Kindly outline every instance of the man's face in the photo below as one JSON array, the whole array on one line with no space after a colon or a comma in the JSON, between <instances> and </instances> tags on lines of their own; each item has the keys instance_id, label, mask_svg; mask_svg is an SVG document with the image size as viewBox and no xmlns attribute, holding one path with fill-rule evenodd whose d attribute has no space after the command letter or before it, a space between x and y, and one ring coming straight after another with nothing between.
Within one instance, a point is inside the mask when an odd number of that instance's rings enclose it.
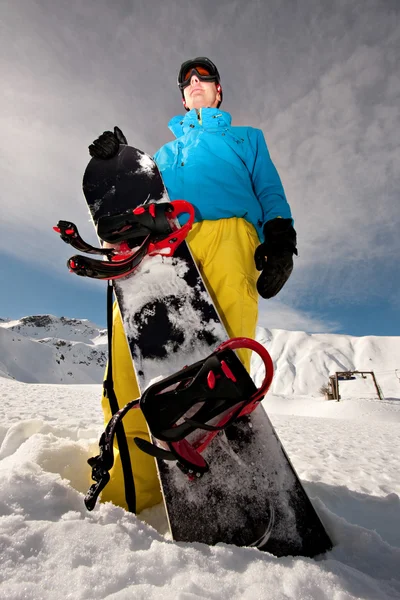
<instances>
[{"instance_id":1,"label":"man's face","mask_svg":"<svg viewBox=\"0 0 400 600\"><path fill-rule=\"evenodd\" d=\"M194 108L216 107L222 98L219 93L215 82L210 82L200 81L194 73L190 79L190 83L184 90L184 94L186 107L190 110Z\"/></svg>"}]
</instances>

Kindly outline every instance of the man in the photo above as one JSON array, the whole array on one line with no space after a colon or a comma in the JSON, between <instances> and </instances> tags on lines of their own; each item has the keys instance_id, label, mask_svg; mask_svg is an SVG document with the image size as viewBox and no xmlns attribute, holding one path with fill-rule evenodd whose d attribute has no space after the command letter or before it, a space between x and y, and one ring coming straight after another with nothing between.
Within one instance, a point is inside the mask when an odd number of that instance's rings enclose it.
<instances>
[{"instance_id":1,"label":"man","mask_svg":"<svg viewBox=\"0 0 400 600\"><path fill-rule=\"evenodd\" d=\"M296 245L296 233L293 228L291 214L279 176L272 162L261 130L248 127L232 127L230 115L219 109L223 98L222 86L217 68L208 58L201 57L184 62L177 80L187 114L173 118L168 125L177 139L164 145L154 156L171 199L184 199L195 206L196 220L188 236L187 240L201 273L230 337L244 336L254 338L257 319L258 292L263 298L271 298L279 292L291 274L293 267L293 253L297 254ZM113 343L113 372L116 396L120 407L139 394L119 314L117 309L114 316ZM160 501L158 482L153 459L142 453L131 443L129 447L130 463L133 467L136 487L136 512ZM120 143L127 143L121 131L116 127L113 132L104 132L89 148L92 156L107 158L116 155ZM111 476L112 480L103 492L102 499L130 507L118 455ZM147 431L143 417L139 411L131 411L125 418L124 425L128 441L135 436L146 437ZM250 370L250 353L244 349L239 356L246 367ZM103 396L103 406L106 422L112 417L108 400ZM130 469L127 461L122 469ZM262 272L257 280L257 270Z\"/></svg>"}]
</instances>

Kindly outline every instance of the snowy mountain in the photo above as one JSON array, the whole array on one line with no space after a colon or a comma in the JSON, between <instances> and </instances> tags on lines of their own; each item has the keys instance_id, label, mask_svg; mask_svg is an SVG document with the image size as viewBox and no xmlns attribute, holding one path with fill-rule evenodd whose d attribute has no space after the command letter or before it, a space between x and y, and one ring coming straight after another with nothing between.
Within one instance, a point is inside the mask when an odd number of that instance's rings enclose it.
<instances>
[{"instance_id":1,"label":"snowy mountain","mask_svg":"<svg viewBox=\"0 0 400 600\"><path fill-rule=\"evenodd\" d=\"M276 394L321 396L320 388L328 383L328 377L338 371L354 370L373 371L385 397L397 397L400 390L400 337L358 337L334 334L310 334L303 332L258 328L257 338L269 351L274 361L275 375L271 391ZM0 374L26 383L98 383L102 381L107 353L107 332L86 320L60 318L49 315L27 316L15 321L0 319ZM371 377L364 378L357 376L356 380L340 382L340 393L342 397L376 397L376 391ZM258 371L260 365L256 358L253 367L256 379L262 376Z\"/></svg>"},{"instance_id":2,"label":"snowy mountain","mask_svg":"<svg viewBox=\"0 0 400 600\"><path fill-rule=\"evenodd\" d=\"M320 396L320 388L328 383L328 377L338 371L373 371L384 397L400 397L400 337L369 336L359 337L337 334L311 334L299 331L269 330L258 328L257 339L269 350L275 366L275 375L271 391L277 394L292 395L305 395ZM361 376L356 376L356 380L344 381L340 382L340 393L342 397L378 397L371 375L365 379ZM256 372L259 366L257 360L253 367Z\"/></svg>"},{"instance_id":3,"label":"snowy mountain","mask_svg":"<svg viewBox=\"0 0 400 600\"><path fill-rule=\"evenodd\" d=\"M400 338L356 337L259 329L257 338L268 347L276 366L274 385L263 404L334 544L333 550L313 560L301 557L275 557L252 548L238 548L221 544L211 548L201 544L174 543L169 536L166 517L161 505L135 516L111 504L99 504L91 514L84 508L83 495L91 484L87 459L98 452L98 438L103 426L100 396L106 353L106 333L88 321L43 315L23 318L17 321L0 320L0 460L0 598L57 600L61 598L112 599L140 599L215 600L228 597L232 600L254 600L264 598L283 600L305 598L312 600L400 599L400 475L397 463L400 452ZM340 370L373 370L386 398L378 400L370 378L340 382L341 402L327 402L318 391L330 374ZM253 365L256 380L262 376L256 360ZM99 385L64 385L94 381Z\"/></svg>"},{"instance_id":4,"label":"snowy mountain","mask_svg":"<svg viewBox=\"0 0 400 600\"><path fill-rule=\"evenodd\" d=\"M19 320L0 320L0 375L28 383L98 383L102 381L107 357L107 336L106 332L87 320L69 319L62 317L58 318L51 315L27 316Z\"/></svg>"},{"instance_id":5,"label":"snowy mountain","mask_svg":"<svg viewBox=\"0 0 400 600\"><path fill-rule=\"evenodd\" d=\"M267 395L264 405L314 505L318 511L334 543L332 551L313 560L301 557L275 557L252 548L238 548L221 544L211 548L202 544L174 543L168 535L166 518L161 506L145 511L139 518L110 503L99 503L91 514L84 508L83 495L88 490L90 477L87 459L98 453L98 438L103 426L100 402L101 385L39 385L22 383L0 377L0 562L0 598L10 600L30 599L53 600L68 598L94 600L221 600L260 600L268 598L275 600L394 600L400 598L400 473L397 465L400 452L400 394L389 400L349 398L337 403L310 396Z\"/></svg>"}]
</instances>

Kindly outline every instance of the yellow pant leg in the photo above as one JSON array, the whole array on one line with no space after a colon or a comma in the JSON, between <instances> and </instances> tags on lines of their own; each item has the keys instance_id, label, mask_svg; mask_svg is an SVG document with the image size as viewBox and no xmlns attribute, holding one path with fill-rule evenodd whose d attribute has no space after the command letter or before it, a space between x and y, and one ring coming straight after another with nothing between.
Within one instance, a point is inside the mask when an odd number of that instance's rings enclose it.
<instances>
[{"instance_id":1,"label":"yellow pant leg","mask_svg":"<svg viewBox=\"0 0 400 600\"><path fill-rule=\"evenodd\" d=\"M242 218L231 218L214 221L205 221L195 224L189 234L187 240L194 257L214 303L230 337L237 337L244 336L254 339L258 313L258 296L256 285L258 273L255 267L254 258L254 253L259 241L254 227ZM239 357L249 372L251 352L247 350L238 351Z\"/></svg>"},{"instance_id":2,"label":"yellow pant leg","mask_svg":"<svg viewBox=\"0 0 400 600\"><path fill-rule=\"evenodd\" d=\"M132 439L136 436L149 440L149 435L145 419L140 409L133 409L127 413L122 422L127 442L128 453L124 452L124 448L120 451L116 437L114 439L114 464L110 472L110 481L104 489L101 496L103 502L110 501L128 510L133 509L135 503L137 513L160 502L162 498L155 463L155 459L139 450ZM113 315L113 326L112 349L114 390L119 409L140 395L128 345L126 340L118 307L114 304ZM102 405L106 424L112 416L112 410L110 404L110 399L103 394ZM128 480L133 476L135 488L136 502L133 497L130 486L125 486L124 470L127 474Z\"/></svg>"}]
</instances>

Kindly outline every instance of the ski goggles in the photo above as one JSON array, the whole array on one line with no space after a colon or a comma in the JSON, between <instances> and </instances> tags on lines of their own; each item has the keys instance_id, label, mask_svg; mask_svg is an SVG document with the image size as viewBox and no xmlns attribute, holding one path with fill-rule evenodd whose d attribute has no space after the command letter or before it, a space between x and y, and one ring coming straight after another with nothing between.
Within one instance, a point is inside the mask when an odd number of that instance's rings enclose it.
<instances>
[{"instance_id":1,"label":"ski goggles","mask_svg":"<svg viewBox=\"0 0 400 600\"><path fill-rule=\"evenodd\" d=\"M179 75L178 84L180 89L182 90L189 86L192 76L196 75L200 81L211 82L218 82L219 80L218 74L216 72L212 72L212 69L207 66L202 65L198 64L189 63L185 69L185 63L182 67Z\"/></svg>"}]
</instances>

